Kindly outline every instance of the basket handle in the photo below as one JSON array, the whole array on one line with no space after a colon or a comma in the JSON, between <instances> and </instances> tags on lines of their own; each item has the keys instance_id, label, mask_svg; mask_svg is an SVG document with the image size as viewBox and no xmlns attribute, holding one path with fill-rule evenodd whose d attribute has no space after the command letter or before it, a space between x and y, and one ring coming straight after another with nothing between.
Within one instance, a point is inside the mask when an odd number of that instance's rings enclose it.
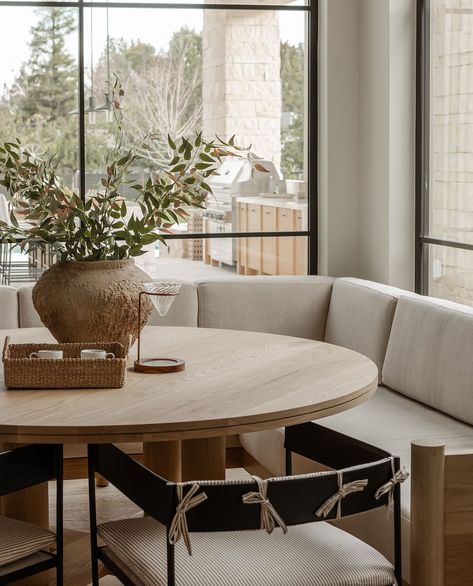
<instances>
[{"instance_id":1,"label":"basket handle","mask_svg":"<svg viewBox=\"0 0 473 586\"><path fill-rule=\"evenodd\" d=\"M3 350L2 359L4 362L9 352L9 351L8 347L10 343L10 336L6 336L5 338Z\"/></svg>"}]
</instances>

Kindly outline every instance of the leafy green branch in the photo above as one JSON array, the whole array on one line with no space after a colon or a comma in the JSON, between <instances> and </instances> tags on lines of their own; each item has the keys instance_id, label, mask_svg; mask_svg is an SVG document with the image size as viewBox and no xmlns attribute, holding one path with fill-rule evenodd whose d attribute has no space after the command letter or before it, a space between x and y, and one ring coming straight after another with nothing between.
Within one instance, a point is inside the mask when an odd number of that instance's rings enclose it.
<instances>
[{"instance_id":1,"label":"leafy green branch","mask_svg":"<svg viewBox=\"0 0 473 586\"><path fill-rule=\"evenodd\" d=\"M146 246L159 240L164 242L163 234L170 230L173 225L186 220L189 208L203 208L207 197L212 191L208 181L226 157L240 157L257 158L250 150L236 145L234 136L226 142L218 137L210 141L203 138L201 131L192 137L168 138L169 163L158 172L150 174L143 184L133 182L130 176L135 164L144 159L143 152L152 147L158 135L149 133L138 145L125 150L126 135L123 125L122 105L125 93L117 77L108 95L117 129L115 145L106 162L106 173L101 182L102 188L85 202L76 192L66 186L56 172L57 162L55 157L36 157L17 140L3 143L0 147L0 183L10 194L10 222L0 222L0 239L5 242L19 242L23 251L44 250L48 245L60 261L77 260L93 261L125 259L143 254ZM142 214L129 213L123 193L123 186L129 186L136 194L135 201Z\"/></svg>"}]
</instances>

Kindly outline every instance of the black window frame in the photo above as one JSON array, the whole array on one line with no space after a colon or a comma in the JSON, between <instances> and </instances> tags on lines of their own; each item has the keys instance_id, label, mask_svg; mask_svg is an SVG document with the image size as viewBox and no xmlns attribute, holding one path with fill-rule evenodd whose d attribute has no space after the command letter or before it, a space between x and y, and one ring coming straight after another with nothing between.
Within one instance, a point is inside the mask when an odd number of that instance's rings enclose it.
<instances>
[{"instance_id":1,"label":"black window frame","mask_svg":"<svg viewBox=\"0 0 473 586\"><path fill-rule=\"evenodd\" d=\"M430 81L431 54L430 49L431 6L432 0L417 0L416 45L416 159L415 218L416 234L415 257L415 292L425 295L429 295L429 247L433 245L473 251L473 244L431 237L430 232Z\"/></svg>"},{"instance_id":2,"label":"black window frame","mask_svg":"<svg viewBox=\"0 0 473 586\"><path fill-rule=\"evenodd\" d=\"M82 200L86 197L85 182L86 172L85 143L86 139L85 118L85 76L84 43L85 33L84 8L124 8L162 9L229 10L245 10L302 12L307 14L308 26L308 36L306 47L308 58L308 80L307 84L308 98L307 118L306 123L308 127L307 186L308 200L308 226L306 230L283 232L258 232L194 233L164 235L165 240L224 238L248 238L281 237L290 236L307 238L308 246L308 274L317 274L318 270L318 102L318 72L319 4L318 0L308 0L302 5L252 4L232 4L218 3L209 5L204 3L194 4L183 2L131 2L76 0L0 0L0 6L43 7L77 8L78 26L78 90L79 94L78 113L79 167L79 190Z\"/></svg>"}]
</instances>

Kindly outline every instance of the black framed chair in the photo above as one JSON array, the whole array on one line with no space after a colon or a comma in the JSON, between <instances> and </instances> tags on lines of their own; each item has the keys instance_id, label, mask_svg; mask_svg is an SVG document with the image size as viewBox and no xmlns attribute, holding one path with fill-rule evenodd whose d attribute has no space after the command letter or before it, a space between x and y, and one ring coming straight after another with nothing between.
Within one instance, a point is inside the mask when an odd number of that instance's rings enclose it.
<instances>
[{"instance_id":1,"label":"black framed chair","mask_svg":"<svg viewBox=\"0 0 473 586\"><path fill-rule=\"evenodd\" d=\"M400 570L373 548L325 521L386 506L394 499L398 512L399 496L398 485L404 473L399 470L399 460L381 450L357 442L344 444L344 436L334 437L331 431L314 424L288 428L286 443L288 454L296 452L312 458L312 445L319 461L324 445L327 453L334 452L334 462L346 457L351 465L317 473L262 480L256 477L242 481L203 481L172 483L148 470L112 445L89 445L89 478L93 585L98 586L98 559L126 586L189 585L280 586L284 585L351 586L386 586L398 583ZM148 516L103 523L97 526L94 476L97 471L146 512ZM394 529L398 539L399 526L394 515ZM98 536L105 545L98 546ZM323 455L328 466L330 457Z\"/></svg>"},{"instance_id":2,"label":"black framed chair","mask_svg":"<svg viewBox=\"0 0 473 586\"><path fill-rule=\"evenodd\" d=\"M63 582L63 460L62 445L30 445L8 451L0 454L0 497L51 480L56 480L57 487L56 508L56 534L45 528L0 515L0 585L5 585L50 569L56 568L56 585L62 586Z\"/></svg>"}]
</instances>

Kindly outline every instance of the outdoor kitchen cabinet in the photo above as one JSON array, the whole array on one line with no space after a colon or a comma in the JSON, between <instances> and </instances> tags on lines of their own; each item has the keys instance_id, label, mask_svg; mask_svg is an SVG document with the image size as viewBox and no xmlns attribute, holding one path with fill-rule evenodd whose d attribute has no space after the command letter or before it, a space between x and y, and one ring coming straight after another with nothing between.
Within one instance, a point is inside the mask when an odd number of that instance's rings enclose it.
<instances>
[{"instance_id":1,"label":"outdoor kitchen cabinet","mask_svg":"<svg viewBox=\"0 0 473 586\"><path fill-rule=\"evenodd\" d=\"M294 238L295 258L295 275L306 275L308 268L308 242L307 237L301 237ZM297 210L295 213L295 231L303 231L305 228L305 223L303 218L303 214L301 210Z\"/></svg>"},{"instance_id":2,"label":"outdoor kitchen cabinet","mask_svg":"<svg viewBox=\"0 0 473 586\"><path fill-rule=\"evenodd\" d=\"M305 237L271 237L263 238L240 238L237 243L237 269L239 274L294 275L307 274L307 242ZM304 229L303 205L300 209L289 206L282 201L251 197L239 197L237 201L238 219L238 232L261 232L295 231Z\"/></svg>"},{"instance_id":3,"label":"outdoor kitchen cabinet","mask_svg":"<svg viewBox=\"0 0 473 586\"><path fill-rule=\"evenodd\" d=\"M237 249L236 253L237 261L237 272L240 274L244 274L244 270L247 265L247 238L240 238L237 242ZM241 232L247 232L247 215L246 204L244 203L237 202L237 213L238 215L237 220L238 224L237 229Z\"/></svg>"},{"instance_id":4,"label":"outdoor kitchen cabinet","mask_svg":"<svg viewBox=\"0 0 473 586\"><path fill-rule=\"evenodd\" d=\"M252 238L247 238L246 265L249 270L257 273L258 275L261 271L261 247L262 243L260 237L256 237ZM246 208L247 216L247 232L261 232L262 210L262 206L254 204L247 204Z\"/></svg>"},{"instance_id":5,"label":"outdoor kitchen cabinet","mask_svg":"<svg viewBox=\"0 0 473 586\"><path fill-rule=\"evenodd\" d=\"M262 238L261 251L261 272L264 274L273 275L277 274L277 241L276 237L268 237L266 238ZM277 225L276 208L273 206L262 206L262 226L261 228L263 232L275 232L277 229Z\"/></svg>"}]
</instances>

